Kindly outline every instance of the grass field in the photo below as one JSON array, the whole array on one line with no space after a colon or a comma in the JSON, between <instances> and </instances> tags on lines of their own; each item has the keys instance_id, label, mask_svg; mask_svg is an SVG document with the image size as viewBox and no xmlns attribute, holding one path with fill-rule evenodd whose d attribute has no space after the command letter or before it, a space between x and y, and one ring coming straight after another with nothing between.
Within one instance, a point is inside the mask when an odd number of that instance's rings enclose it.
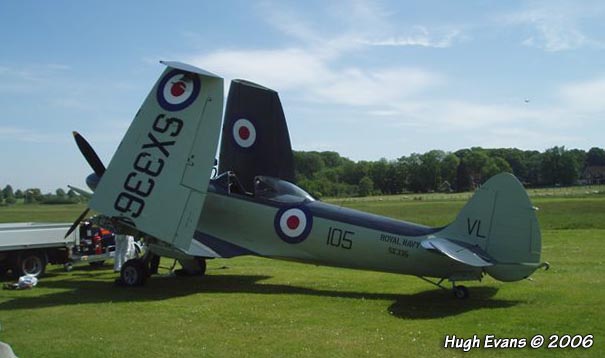
<instances>
[{"instance_id":1,"label":"grass field","mask_svg":"<svg viewBox=\"0 0 605 358\"><path fill-rule=\"evenodd\" d=\"M450 292L438 289L414 277L322 267L250 257L209 261L207 276L202 278L154 277L142 288L126 289L113 286L115 275L108 267L98 270L80 266L68 274L54 267L35 289L24 291L0 291L0 340L9 343L20 357L202 357L251 356L342 357L463 356L605 356L605 350L605 264L605 196L602 189L547 195L532 192L542 228L543 240L543 258L552 264L550 271L538 271L529 282L501 283L489 278L480 283L469 283L471 297L464 301L454 300ZM393 197L346 200L342 205L433 226L448 224L464 204L465 195L437 196L420 199ZM520 349L494 350L474 349L470 353L442 348L445 334L468 338L475 334L502 337L530 338L537 335L594 334L594 346L589 349ZM20 206L0 207L0 222L23 221L71 221L83 208L78 206Z\"/></svg>"}]
</instances>

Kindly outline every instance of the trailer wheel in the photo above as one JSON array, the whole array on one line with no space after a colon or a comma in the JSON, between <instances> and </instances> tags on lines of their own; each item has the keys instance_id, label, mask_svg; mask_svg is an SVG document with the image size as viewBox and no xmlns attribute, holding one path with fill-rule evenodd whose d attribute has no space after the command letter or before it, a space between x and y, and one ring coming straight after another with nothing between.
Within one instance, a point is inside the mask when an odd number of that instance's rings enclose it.
<instances>
[{"instance_id":1,"label":"trailer wheel","mask_svg":"<svg viewBox=\"0 0 605 358\"><path fill-rule=\"evenodd\" d=\"M39 252L25 251L20 253L17 259L15 267L15 271L18 277L25 275L31 275L37 277L43 275L46 267L47 261L45 255Z\"/></svg>"},{"instance_id":2,"label":"trailer wheel","mask_svg":"<svg viewBox=\"0 0 605 358\"><path fill-rule=\"evenodd\" d=\"M143 261L139 259L131 259L123 264L120 273L120 278L121 284L128 287L141 286L145 283L147 276L147 272L145 265Z\"/></svg>"}]
</instances>

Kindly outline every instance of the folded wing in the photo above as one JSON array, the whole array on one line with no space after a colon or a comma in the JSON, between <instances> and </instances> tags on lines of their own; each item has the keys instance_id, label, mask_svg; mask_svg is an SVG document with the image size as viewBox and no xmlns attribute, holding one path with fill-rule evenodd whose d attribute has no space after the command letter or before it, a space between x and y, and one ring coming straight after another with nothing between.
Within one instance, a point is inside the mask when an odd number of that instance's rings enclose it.
<instances>
[{"instance_id":1,"label":"folded wing","mask_svg":"<svg viewBox=\"0 0 605 358\"><path fill-rule=\"evenodd\" d=\"M105 172L100 180L90 203L91 208L108 216L117 217L126 224L184 250L189 250L204 203L219 138L223 99L223 79L199 68L176 62L162 62L168 67L159 78L135 117Z\"/></svg>"}]
</instances>

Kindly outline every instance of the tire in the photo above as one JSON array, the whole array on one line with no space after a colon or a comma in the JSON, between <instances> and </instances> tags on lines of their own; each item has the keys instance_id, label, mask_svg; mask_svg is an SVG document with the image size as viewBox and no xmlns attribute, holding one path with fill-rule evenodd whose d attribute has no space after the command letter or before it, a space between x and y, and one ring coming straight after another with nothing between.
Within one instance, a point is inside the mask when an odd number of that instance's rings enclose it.
<instances>
[{"instance_id":1,"label":"tire","mask_svg":"<svg viewBox=\"0 0 605 358\"><path fill-rule=\"evenodd\" d=\"M455 286L453 289L454 296L458 299L466 299L469 297L469 293L468 289L464 286L460 285L461 286Z\"/></svg>"},{"instance_id":2,"label":"tire","mask_svg":"<svg viewBox=\"0 0 605 358\"><path fill-rule=\"evenodd\" d=\"M30 275L38 277L44 274L47 263L46 257L43 253L32 251L25 251L20 253L17 259L15 267L15 271L18 277L25 275Z\"/></svg>"},{"instance_id":3,"label":"tire","mask_svg":"<svg viewBox=\"0 0 605 358\"><path fill-rule=\"evenodd\" d=\"M201 257L198 257L196 258L199 266L199 270L200 270L198 274L200 276L205 276L207 265L206 266L206 261L205 259Z\"/></svg>"},{"instance_id":4,"label":"tire","mask_svg":"<svg viewBox=\"0 0 605 358\"><path fill-rule=\"evenodd\" d=\"M186 261L179 261L179 262L183 268L174 271L175 274L179 276L204 276L206 271L206 262L205 258L201 257L194 257L193 259L189 259Z\"/></svg>"},{"instance_id":5,"label":"tire","mask_svg":"<svg viewBox=\"0 0 605 358\"><path fill-rule=\"evenodd\" d=\"M132 259L123 264L120 273L120 280L122 285L127 287L131 287L142 286L145 282L148 276L147 271L145 265L143 261L139 259Z\"/></svg>"}]
</instances>

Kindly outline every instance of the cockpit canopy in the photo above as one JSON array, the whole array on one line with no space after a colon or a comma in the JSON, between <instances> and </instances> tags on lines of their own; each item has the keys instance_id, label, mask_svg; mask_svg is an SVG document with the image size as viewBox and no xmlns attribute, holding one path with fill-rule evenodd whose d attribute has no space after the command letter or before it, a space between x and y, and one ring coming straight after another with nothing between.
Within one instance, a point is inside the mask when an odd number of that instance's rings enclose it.
<instances>
[{"instance_id":1,"label":"cockpit canopy","mask_svg":"<svg viewBox=\"0 0 605 358\"><path fill-rule=\"evenodd\" d=\"M256 176L254 180L254 197L286 203L294 203L308 201L314 201L315 199L309 194L294 184L287 181L272 177L266 176Z\"/></svg>"},{"instance_id":2,"label":"cockpit canopy","mask_svg":"<svg viewBox=\"0 0 605 358\"><path fill-rule=\"evenodd\" d=\"M229 194L236 194L249 196L261 199L283 203L298 203L310 201L316 201L312 196L294 184L281 179L268 176L256 176L253 183L254 193L247 192L241 184L234 172L226 172L211 181L212 185L216 188L221 188Z\"/></svg>"}]
</instances>

